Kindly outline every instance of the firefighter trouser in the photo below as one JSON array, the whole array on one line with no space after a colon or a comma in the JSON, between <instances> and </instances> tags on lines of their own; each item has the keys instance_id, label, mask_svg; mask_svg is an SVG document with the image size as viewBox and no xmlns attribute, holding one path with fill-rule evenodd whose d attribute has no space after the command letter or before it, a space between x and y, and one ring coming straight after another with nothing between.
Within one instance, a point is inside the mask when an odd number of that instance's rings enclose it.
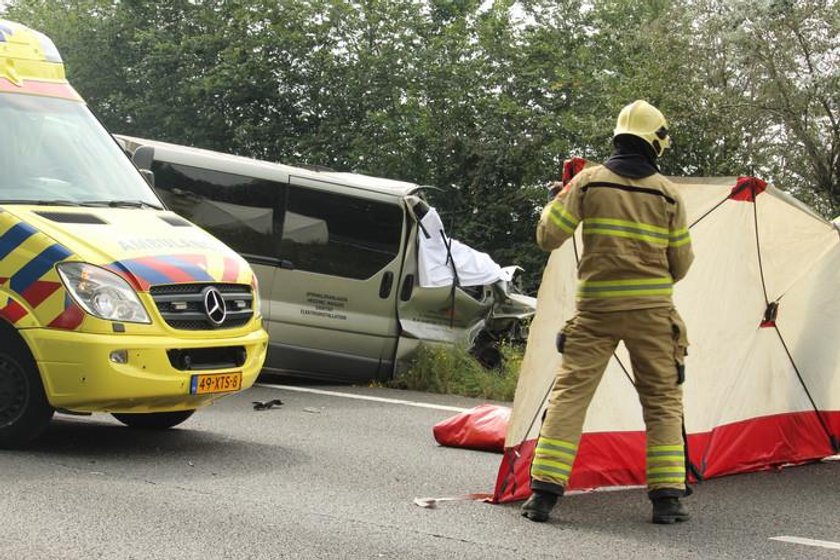
<instances>
[{"instance_id":1,"label":"firefighter trouser","mask_svg":"<svg viewBox=\"0 0 840 560\"><path fill-rule=\"evenodd\" d=\"M563 329L563 359L551 392L531 468L532 488L561 494L567 484L577 452L586 412L605 369L619 341L623 340L630 354L636 390L642 406L647 436L647 485L651 495L683 495L686 477L683 432L682 379L682 365L687 343L685 326L676 311L668 307L625 311L603 312L580 311Z\"/></svg>"}]
</instances>

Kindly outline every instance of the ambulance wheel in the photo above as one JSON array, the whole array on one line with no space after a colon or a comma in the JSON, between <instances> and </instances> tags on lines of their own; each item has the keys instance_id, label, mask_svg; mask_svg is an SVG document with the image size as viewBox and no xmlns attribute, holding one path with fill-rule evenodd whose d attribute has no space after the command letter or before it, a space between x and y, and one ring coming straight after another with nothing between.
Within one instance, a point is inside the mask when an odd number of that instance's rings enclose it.
<instances>
[{"instance_id":1,"label":"ambulance wheel","mask_svg":"<svg viewBox=\"0 0 840 560\"><path fill-rule=\"evenodd\" d=\"M186 410L184 411L149 413L114 413L113 417L127 426L134 429L157 430L162 430L170 428L180 424L185 421L193 415L196 410Z\"/></svg>"},{"instance_id":2,"label":"ambulance wheel","mask_svg":"<svg viewBox=\"0 0 840 560\"><path fill-rule=\"evenodd\" d=\"M46 397L41 379L33 359L22 341L0 337L3 341L0 345L0 448L12 448L24 446L40 435L47 427L54 413Z\"/></svg>"}]
</instances>

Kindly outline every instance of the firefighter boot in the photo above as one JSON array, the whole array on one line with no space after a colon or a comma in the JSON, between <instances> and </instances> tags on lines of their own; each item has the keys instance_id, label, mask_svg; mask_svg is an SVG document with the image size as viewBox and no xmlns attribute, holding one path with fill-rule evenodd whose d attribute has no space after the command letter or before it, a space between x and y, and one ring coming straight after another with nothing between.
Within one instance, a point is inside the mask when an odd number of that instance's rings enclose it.
<instances>
[{"instance_id":1,"label":"firefighter boot","mask_svg":"<svg viewBox=\"0 0 840 560\"><path fill-rule=\"evenodd\" d=\"M687 521L690 517L689 513L685 507L677 497L666 496L668 497L659 497L651 499L653 505L652 522L655 524L674 524L672 523Z\"/></svg>"},{"instance_id":2,"label":"firefighter boot","mask_svg":"<svg viewBox=\"0 0 840 560\"><path fill-rule=\"evenodd\" d=\"M543 522L548 520L550 512L559 499L559 495L555 493L539 490L533 490L531 495L521 508L521 515L532 521L539 522Z\"/></svg>"}]
</instances>

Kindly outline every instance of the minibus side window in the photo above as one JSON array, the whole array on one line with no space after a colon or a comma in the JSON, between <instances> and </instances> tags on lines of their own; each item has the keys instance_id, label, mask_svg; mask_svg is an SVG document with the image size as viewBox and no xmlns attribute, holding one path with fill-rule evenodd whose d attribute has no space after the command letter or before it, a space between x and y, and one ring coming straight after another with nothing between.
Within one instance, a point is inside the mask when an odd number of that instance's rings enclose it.
<instances>
[{"instance_id":1,"label":"minibus side window","mask_svg":"<svg viewBox=\"0 0 840 560\"><path fill-rule=\"evenodd\" d=\"M285 185L272 181L155 160L153 167L155 178L155 189L168 208L210 232L233 249L244 256L276 258L278 237L277 201L283 198Z\"/></svg>"},{"instance_id":2,"label":"minibus side window","mask_svg":"<svg viewBox=\"0 0 840 560\"><path fill-rule=\"evenodd\" d=\"M286 202L286 210L280 247L280 257L294 264L295 269L355 279L366 279L371 277L395 259L399 253L403 222L403 212L400 206L376 201L290 185Z\"/></svg>"}]
</instances>

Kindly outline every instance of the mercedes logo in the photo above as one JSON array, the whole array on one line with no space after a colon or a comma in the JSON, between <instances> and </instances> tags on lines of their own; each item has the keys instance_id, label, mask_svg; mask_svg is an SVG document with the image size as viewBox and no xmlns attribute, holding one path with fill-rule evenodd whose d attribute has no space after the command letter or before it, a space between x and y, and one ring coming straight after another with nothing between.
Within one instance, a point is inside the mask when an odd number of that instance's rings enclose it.
<instances>
[{"instance_id":1,"label":"mercedes logo","mask_svg":"<svg viewBox=\"0 0 840 560\"><path fill-rule=\"evenodd\" d=\"M211 286L204 289L202 293L204 300L205 311L208 318L214 325L219 326L224 322L227 314L226 305L221 293L217 288Z\"/></svg>"}]
</instances>

